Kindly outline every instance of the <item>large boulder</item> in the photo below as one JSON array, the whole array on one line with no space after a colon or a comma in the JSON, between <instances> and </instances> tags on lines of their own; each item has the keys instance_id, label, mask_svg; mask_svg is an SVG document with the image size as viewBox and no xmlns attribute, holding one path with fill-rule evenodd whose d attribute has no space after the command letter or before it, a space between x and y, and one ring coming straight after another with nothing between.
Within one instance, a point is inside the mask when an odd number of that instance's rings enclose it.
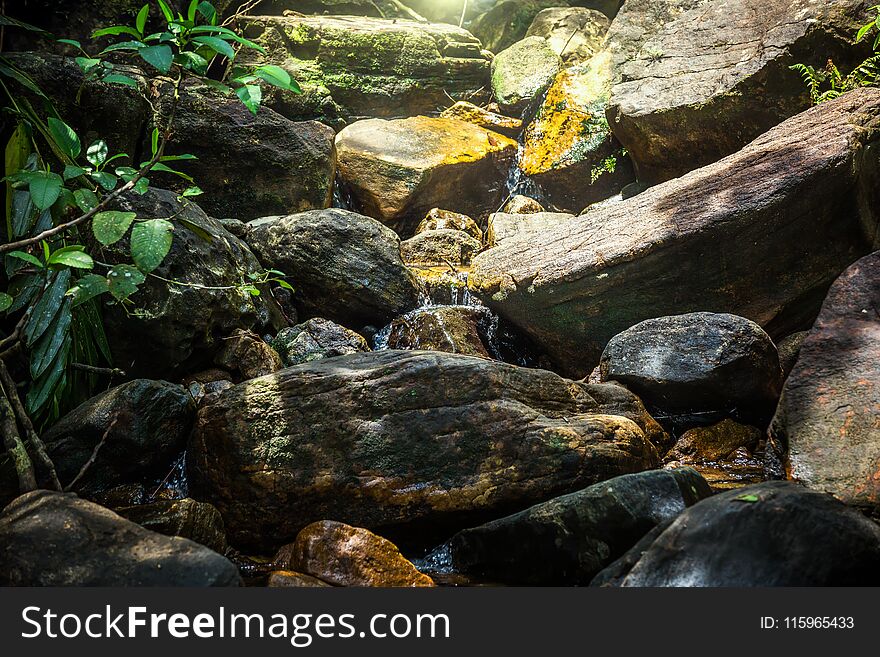
<instances>
[{"instance_id":1,"label":"large boulder","mask_svg":"<svg viewBox=\"0 0 880 657\"><path fill-rule=\"evenodd\" d=\"M161 500L149 503L115 508L114 511L123 517L149 530L168 536L177 536L189 539L222 554L226 548L225 530L222 519L216 508L209 504L188 498L176 500Z\"/></svg>"},{"instance_id":2,"label":"large boulder","mask_svg":"<svg viewBox=\"0 0 880 657\"><path fill-rule=\"evenodd\" d=\"M522 131L523 125L522 119L506 116L483 108L466 101L460 101L441 111L441 118L459 119L515 139Z\"/></svg>"},{"instance_id":3,"label":"large boulder","mask_svg":"<svg viewBox=\"0 0 880 657\"><path fill-rule=\"evenodd\" d=\"M188 539L165 536L145 529L96 504L81 499L74 495L39 490L24 494L5 508L0 516L0 585L7 586L240 586L241 581L237 568L223 556Z\"/></svg>"},{"instance_id":4,"label":"large boulder","mask_svg":"<svg viewBox=\"0 0 880 657\"><path fill-rule=\"evenodd\" d=\"M568 66L584 62L601 50L610 24L609 18L599 11L582 7L553 7L541 11L537 15L526 33L526 38L535 36L545 38L549 46L562 60Z\"/></svg>"},{"instance_id":5,"label":"large boulder","mask_svg":"<svg viewBox=\"0 0 880 657\"><path fill-rule=\"evenodd\" d=\"M184 449L195 418L195 407L187 390L182 386L160 381L138 379L112 388L86 401L64 416L42 435L62 485L70 486L87 463L91 462L73 488L78 492L93 495L122 484L150 481L165 474ZM17 480L10 463L4 460L0 466L0 503L10 502L18 493Z\"/></svg>"},{"instance_id":6,"label":"large boulder","mask_svg":"<svg viewBox=\"0 0 880 657\"><path fill-rule=\"evenodd\" d=\"M557 213L540 211L522 214L505 212L490 214L487 224L486 239L489 247L494 247L516 238L523 239L527 234L538 233L551 230L562 222L572 219L575 216L567 213Z\"/></svg>"},{"instance_id":7,"label":"large boulder","mask_svg":"<svg viewBox=\"0 0 880 657\"><path fill-rule=\"evenodd\" d=\"M481 243L464 231L451 229L437 229L418 233L415 236L401 242L401 256L406 264L424 267L437 266L453 266L470 265L474 255L481 249Z\"/></svg>"},{"instance_id":8,"label":"large boulder","mask_svg":"<svg viewBox=\"0 0 880 657\"><path fill-rule=\"evenodd\" d=\"M789 477L818 490L828 492L848 503L877 510L880 505L880 360L880 251L858 261L845 271L831 288L817 320L802 346L795 366L786 382L771 430L776 447L786 453L786 471Z\"/></svg>"},{"instance_id":9,"label":"large boulder","mask_svg":"<svg viewBox=\"0 0 880 657\"><path fill-rule=\"evenodd\" d=\"M812 109L779 125L735 155L617 203L600 206L551 230L525 235L482 253L475 260L469 284L490 306L530 335L567 373L589 374L610 337L645 319L696 311L728 312L756 321L775 339L811 322L831 281L853 261L871 250L877 235L880 179L877 157L878 131L867 129L880 123L880 90L864 88Z\"/></svg>"},{"instance_id":10,"label":"large boulder","mask_svg":"<svg viewBox=\"0 0 880 657\"><path fill-rule=\"evenodd\" d=\"M558 497L520 512L456 534L451 541L452 564L456 570L498 581L522 584L587 584L604 567L622 555L646 533L659 524L674 518L688 507L712 494L708 484L691 467L674 470L658 470L620 476L574 493Z\"/></svg>"},{"instance_id":11,"label":"large boulder","mask_svg":"<svg viewBox=\"0 0 880 657\"><path fill-rule=\"evenodd\" d=\"M351 120L363 117L409 116L432 112L447 105L450 99L479 101L489 79L489 61L482 55L480 42L467 31L452 25L346 16L262 16L247 19L247 35L265 48L266 54L244 53L244 57L281 66L300 84L304 92L300 97L267 89L264 103L289 118L318 118Z\"/></svg>"},{"instance_id":12,"label":"large boulder","mask_svg":"<svg viewBox=\"0 0 880 657\"><path fill-rule=\"evenodd\" d=\"M284 271L296 288L295 299L300 308L308 315L319 315L348 326L359 329L365 325L382 326L398 315L419 306L421 289L418 281L401 260L399 238L390 230L374 219L346 210L328 209L277 217L268 217L250 223L247 240L264 266Z\"/></svg>"},{"instance_id":13,"label":"large boulder","mask_svg":"<svg viewBox=\"0 0 880 657\"><path fill-rule=\"evenodd\" d=\"M760 326L744 318L729 314L700 312L645 320L612 338L603 351L600 366L602 381L614 380L624 384L642 398L650 408L659 410L664 416L695 414L707 419L707 414L730 415L766 421L772 415L782 387L783 376L776 347Z\"/></svg>"},{"instance_id":14,"label":"large boulder","mask_svg":"<svg viewBox=\"0 0 880 657\"><path fill-rule=\"evenodd\" d=\"M218 217L233 217L245 221L274 214L285 214L329 207L331 203L335 172L335 133L332 128L314 121L293 122L264 106L255 116L237 99L229 100L192 90L181 95L173 120L173 153L192 153L198 160L180 162L178 168L190 174L206 193L198 198L205 212Z\"/></svg>"},{"instance_id":15,"label":"large boulder","mask_svg":"<svg viewBox=\"0 0 880 657\"><path fill-rule=\"evenodd\" d=\"M414 565L404 557L393 543L363 528L355 527L338 522L325 520L312 523L299 532L294 543L280 549L274 563L285 570L301 571L335 586L384 587L430 587L435 585L429 576L418 571Z\"/></svg>"},{"instance_id":16,"label":"large boulder","mask_svg":"<svg viewBox=\"0 0 880 657\"><path fill-rule=\"evenodd\" d=\"M219 506L233 544L253 547L290 541L307 524L327 517L372 530L392 538L402 536L423 546L460 529L617 475L649 469L658 462L654 443L664 442L664 434L636 397L618 385L588 385L566 380L550 372L519 367L468 356L419 351L384 351L319 360L239 385L202 404L187 463L193 495Z\"/></svg>"},{"instance_id":17,"label":"large boulder","mask_svg":"<svg viewBox=\"0 0 880 657\"><path fill-rule=\"evenodd\" d=\"M490 358L487 346L492 325L492 315L486 308L475 306L433 306L414 310L396 319L376 336L377 347L401 350L424 350L448 352Z\"/></svg>"},{"instance_id":18,"label":"large boulder","mask_svg":"<svg viewBox=\"0 0 880 657\"><path fill-rule=\"evenodd\" d=\"M292 366L311 361L353 353L371 351L363 336L349 329L322 318L312 318L303 323L282 329L271 342L271 346L278 352L285 366Z\"/></svg>"},{"instance_id":19,"label":"large boulder","mask_svg":"<svg viewBox=\"0 0 880 657\"><path fill-rule=\"evenodd\" d=\"M131 298L139 311L135 313L117 304L104 310L105 327L115 363L129 374L154 378L170 378L208 363L222 346L222 340L237 329L260 329L277 322L278 307L269 293L254 297L240 285L262 269L246 244L225 230L217 220L208 217L199 206L189 200L180 201L175 193L166 190L152 189L145 194L128 193L114 201L115 209L136 213L139 220L170 217L175 226L171 250L162 263ZM130 256L126 253L129 239L125 238L105 252L109 262L130 262Z\"/></svg>"},{"instance_id":20,"label":"large boulder","mask_svg":"<svg viewBox=\"0 0 880 657\"><path fill-rule=\"evenodd\" d=\"M479 219L496 209L504 200L508 173L517 151L517 141L460 120L420 116L392 121L377 119L356 122L337 135L338 169L340 178L361 211L394 229L403 237L410 236L429 210L440 207Z\"/></svg>"},{"instance_id":21,"label":"large boulder","mask_svg":"<svg viewBox=\"0 0 880 657\"><path fill-rule=\"evenodd\" d=\"M501 52L494 58L491 68L491 74L493 97L504 112L520 117L528 106L544 93L561 67L562 61L558 53L553 50L544 38L535 36L517 42Z\"/></svg>"},{"instance_id":22,"label":"large boulder","mask_svg":"<svg viewBox=\"0 0 880 657\"><path fill-rule=\"evenodd\" d=\"M853 47L856 31L866 15L870 0L736 0L722 3L704 2L685 11L653 33L636 56L621 64L607 113L615 135L628 150L636 164L639 180L651 183L672 179L734 152L776 124L808 108L810 100L799 74L788 67L799 62L822 69L830 57L846 72L870 50Z\"/></svg>"},{"instance_id":23,"label":"large boulder","mask_svg":"<svg viewBox=\"0 0 880 657\"><path fill-rule=\"evenodd\" d=\"M828 495L812 491L792 482L766 482L716 495L693 505L665 527L661 526L617 562L598 575L592 585L635 587L872 586L880 585L880 526Z\"/></svg>"},{"instance_id":24,"label":"large boulder","mask_svg":"<svg viewBox=\"0 0 880 657\"><path fill-rule=\"evenodd\" d=\"M502 0L474 19L470 26L471 31L481 40L484 47L494 53L498 53L524 38L535 17L541 10L552 7L566 6L572 4L566 0Z\"/></svg>"}]
</instances>

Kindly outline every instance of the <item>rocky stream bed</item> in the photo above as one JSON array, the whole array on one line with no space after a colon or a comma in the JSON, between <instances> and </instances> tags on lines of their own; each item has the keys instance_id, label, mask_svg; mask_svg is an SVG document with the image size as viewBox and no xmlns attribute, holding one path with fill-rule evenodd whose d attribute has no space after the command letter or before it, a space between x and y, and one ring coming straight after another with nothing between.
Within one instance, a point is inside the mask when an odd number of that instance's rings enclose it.
<instances>
[{"instance_id":1,"label":"rocky stream bed","mask_svg":"<svg viewBox=\"0 0 880 657\"><path fill-rule=\"evenodd\" d=\"M461 4L408 0L419 21L377 0L266 0L242 20L244 32L266 50L248 55L283 67L304 89L300 96L268 91L258 114L195 83L183 86L173 146L200 157L184 167L206 192L206 201L181 199L172 181L116 204L143 217L185 217L157 274L192 286L148 280L135 298L139 313L103 310L114 362L127 373L48 429L43 437L68 493L39 490L19 496L11 460L0 456L0 585L408 586L465 585L735 586L880 585L880 372L880 89L865 87L813 108L792 63L834 60L843 68L863 58L852 37L871 2L856 0L488 0L471 2L459 28ZM109 134L117 150L140 154L147 142L152 110L141 91L85 80L67 50L39 50L23 40L7 56L40 83L80 134ZM85 33L119 16L64 0L47 28ZM283 271L292 287L251 296L233 285L261 268Z\"/></svg>"}]
</instances>

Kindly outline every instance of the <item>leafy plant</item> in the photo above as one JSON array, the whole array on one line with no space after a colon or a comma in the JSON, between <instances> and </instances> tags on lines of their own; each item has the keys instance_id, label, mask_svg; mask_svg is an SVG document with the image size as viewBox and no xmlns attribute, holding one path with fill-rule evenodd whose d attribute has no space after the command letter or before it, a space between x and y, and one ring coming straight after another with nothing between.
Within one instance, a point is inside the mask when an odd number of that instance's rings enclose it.
<instances>
[{"instance_id":1,"label":"leafy plant","mask_svg":"<svg viewBox=\"0 0 880 657\"><path fill-rule=\"evenodd\" d=\"M834 99L847 92L861 87L876 86L880 80L880 5L875 5L868 10L876 13L876 17L861 26L856 35L856 44L874 37L873 46L874 54L855 67L848 75L843 75L833 61L829 59L824 69L818 70L814 67L802 64L795 64L789 68L800 73L808 90L813 104L817 104Z\"/></svg>"},{"instance_id":2,"label":"leafy plant","mask_svg":"<svg viewBox=\"0 0 880 657\"><path fill-rule=\"evenodd\" d=\"M152 87L172 100L164 117L156 112L149 159L135 166L127 153L112 153L107 141L99 139L87 144L58 113L50 99L27 73L0 54L0 88L9 101L9 112L17 125L5 149L6 239L0 246L8 287L0 295L0 311L16 323L12 332L0 341L0 412L11 407L26 439L4 432L4 445L14 459L23 488L34 480L24 469L29 465L26 443L59 485L33 425L49 422L89 395L95 388L100 373L112 373L110 351L103 328L100 302L123 305L130 313L135 306L131 298L150 276L171 285L200 286L162 278L154 273L170 251L177 223L199 232L182 217L148 218L112 209L114 200L126 193L145 193L150 187L149 174L162 173L183 177L190 186L179 196L182 203L202 192L188 175L171 167L174 162L196 159L192 154L165 154L171 140L174 111L184 76L196 76L224 95L236 94L252 113L258 112L263 82L297 94L300 89L284 70L270 64L246 69L234 64L239 48L263 49L218 22L217 12L207 0L191 0L187 13L174 15L165 0L156 0L164 28L156 33L145 33L151 5L144 5L132 26L119 25L95 31L93 38L115 37L117 41L91 57L78 41L58 39L80 51L76 60L87 79L142 89L144 85L132 76L132 67L118 62L131 56L144 63L156 80ZM129 234L128 262L106 265L89 253L85 231L90 232L98 248L114 245ZM288 288L283 272L272 271L255 274L228 288L259 296L259 287L272 282ZM5 361L22 353L27 358L24 405ZM0 14L0 25L48 33ZM220 80L206 77L213 61L226 63ZM37 112L23 91L39 98L46 108L46 119Z\"/></svg>"}]
</instances>

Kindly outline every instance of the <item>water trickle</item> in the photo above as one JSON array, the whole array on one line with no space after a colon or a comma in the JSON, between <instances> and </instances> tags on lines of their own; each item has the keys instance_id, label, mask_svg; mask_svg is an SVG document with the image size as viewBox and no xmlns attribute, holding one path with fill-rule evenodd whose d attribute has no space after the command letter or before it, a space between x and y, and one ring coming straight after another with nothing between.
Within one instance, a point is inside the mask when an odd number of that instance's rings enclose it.
<instances>
[{"instance_id":1,"label":"water trickle","mask_svg":"<svg viewBox=\"0 0 880 657\"><path fill-rule=\"evenodd\" d=\"M337 174L333 190L331 207L339 209L356 211L356 204L347 186Z\"/></svg>"},{"instance_id":2,"label":"water trickle","mask_svg":"<svg viewBox=\"0 0 880 657\"><path fill-rule=\"evenodd\" d=\"M188 496L189 492L186 468L186 452L183 452L174 463L168 473L162 480L158 480L146 487L149 497L149 501L160 499L182 499Z\"/></svg>"},{"instance_id":3,"label":"water trickle","mask_svg":"<svg viewBox=\"0 0 880 657\"><path fill-rule=\"evenodd\" d=\"M454 573L452 558L451 544L448 541L435 548L423 557L418 559L413 559L413 564L421 571L431 575L442 574L450 574Z\"/></svg>"}]
</instances>

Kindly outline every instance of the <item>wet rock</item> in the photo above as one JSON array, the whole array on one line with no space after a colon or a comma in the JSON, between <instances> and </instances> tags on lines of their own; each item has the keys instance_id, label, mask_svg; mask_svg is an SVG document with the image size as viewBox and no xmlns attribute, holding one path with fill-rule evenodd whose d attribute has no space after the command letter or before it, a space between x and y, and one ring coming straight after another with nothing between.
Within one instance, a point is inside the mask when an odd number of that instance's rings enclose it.
<instances>
[{"instance_id":1,"label":"wet rock","mask_svg":"<svg viewBox=\"0 0 880 657\"><path fill-rule=\"evenodd\" d=\"M877 470L880 457L880 315L880 251L859 260L846 270L831 287L818 318L803 344L797 361L786 383L771 428L774 444L785 453L785 469L788 477L817 490L829 492L847 503L875 510L880 507L880 475Z\"/></svg>"},{"instance_id":2,"label":"wet rock","mask_svg":"<svg viewBox=\"0 0 880 657\"><path fill-rule=\"evenodd\" d=\"M281 549L275 560L280 565L312 575L327 583L339 586L384 587L430 587L435 585L430 577L419 572L412 563L405 559L393 543L365 529L325 520L310 524L299 532L294 543Z\"/></svg>"},{"instance_id":3,"label":"wet rock","mask_svg":"<svg viewBox=\"0 0 880 657\"><path fill-rule=\"evenodd\" d=\"M572 219L574 215L563 213L556 213L540 211L526 214L496 213L489 216L486 234L487 246L494 247L515 238L522 238L529 234L545 232L551 230L561 222Z\"/></svg>"},{"instance_id":4,"label":"wet rock","mask_svg":"<svg viewBox=\"0 0 880 657\"><path fill-rule=\"evenodd\" d=\"M349 121L365 117L411 116L433 112L449 103L449 99L479 102L489 82L489 61L482 55L480 42L467 31L452 25L346 16L301 16L261 17L247 18L246 34L267 50L265 57L253 51L241 54L246 59L282 66L300 84L304 93L299 96L267 89L264 100L267 105L289 119L318 118Z\"/></svg>"},{"instance_id":5,"label":"wet rock","mask_svg":"<svg viewBox=\"0 0 880 657\"><path fill-rule=\"evenodd\" d=\"M0 516L0 586L238 586L242 582L235 566L220 554L187 539L167 537L145 529L96 504L81 499L73 495L40 490L23 495L5 508Z\"/></svg>"},{"instance_id":6,"label":"wet rock","mask_svg":"<svg viewBox=\"0 0 880 657\"><path fill-rule=\"evenodd\" d=\"M730 419L726 419L709 427L697 427L689 430L682 434L672 450L666 456L664 461L668 462L673 460L688 463L694 463L723 460L732 456L738 449L743 448L753 449L763 437L763 432L756 427L740 424Z\"/></svg>"},{"instance_id":7,"label":"wet rock","mask_svg":"<svg viewBox=\"0 0 880 657\"><path fill-rule=\"evenodd\" d=\"M469 265L472 259L481 249L481 243L466 232L449 229L437 229L419 233L413 237L401 242L401 255L405 263L409 265L433 266L440 265Z\"/></svg>"},{"instance_id":8,"label":"wet rock","mask_svg":"<svg viewBox=\"0 0 880 657\"><path fill-rule=\"evenodd\" d=\"M273 347L280 355L286 367L316 360L354 353L371 351L365 339L357 333L323 318L313 318L299 325L282 329L271 343Z\"/></svg>"},{"instance_id":9,"label":"wet rock","mask_svg":"<svg viewBox=\"0 0 880 657\"><path fill-rule=\"evenodd\" d=\"M662 415L683 415L730 414L743 418L767 419L772 415L782 387L782 373L776 348L769 336L755 322L733 315L700 312L659 318L641 322L612 338L605 348L600 363L603 381L614 380L624 384L643 399L648 406L659 410Z\"/></svg>"},{"instance_id":10,"label":"wet rock","mask_svg":"<svg viewBox=\"0 0 880 657\"><path fill-rule=\"evenodd\" d=\"M420 117L388 121L377 119L357 122L347 127L337 136L338 166L340 177L363 212L389 226L405 238L414 234L417 225L430 209L440 207L480 219L499 206L503 200L507 175L517 149L517 142L461 120Z\"/></svg>"},{"instance_id":11,"label":"wet rock","mask_svg":"<svg viewBox=\"0 0 880 657\"><path fill-rule=\"evenodd\" d=\"M532 100L543 94L561 67L562 60L543 37L530 37L517 42L501 52L494 58L491 68L493 97L504 112L520 116Z\"/></svg>"},{"instance_id":12,"label":"wet rock","mask_svg":"<svg viewBox=\"0 0 880 657\"><path fill-rule=\"evenodd\" d=\"M165 474L173 461L184 448L194 420L195 410L190 395L184 387L166 382L138 379L115 387L88 400L64 416L42 436L63 486L70 485L101 443L94 460L75 486L76 491L92 494L123 484L139 482ZM17 488L15 476L9 463L5 461L0 472L0 500L9 502L16 494Z\"/></svg>"},{"instance_id":13,"label":"wet rock","mask_svg":"<svg viewBox=\"0 0 880 657\"><path fill-rule=\"evenodd\" d=\"M419 278L426 290L426 302L432 305L472 305L472 297L468 289L467 280L468 273L462 268L451 268L445 264L441 266L420 268L413 266L413 271Z\"/></svg>"},{"instance_id":14,"label":"wet rock","mask_svg":"<svg viewBox=\"0 0 880 657\"><path fill-rule=\"evenodd\" d=\"M192 153L198 160L180 162L177 168L191 175L206 193L197 199L206 212L249 220L273 214L284 214L330 207L335 171L335 134L332 128L314 121L294 122L265 107L254 116L236 97L231 100L211 95L206 88L201 90L190 89L182 94L174 116L174 153ZM175 191L181 191L190 183L170 176L176 185Z\"/></svg>"},{"instance_id":15,"label":"wet rock","mask_svg":"<svg viewBox=\"0 0 880 657\"><path fill-rule=\"evenodd\" d=\"M416 230L416 234L431 230L448 229L465 232L478 242L482 242L483 236L483 232L472 218L466 215L436 208L429 211L427 215L418 226Z\"/></svg>"},{"instance_id":16,"label":"wet rock","mask_svg":"<svg viewBox=\"0 0 880 657\"><path fill-rule=\"evenodd\" d=\"M428 308L421 308L394 320L386 329L382 338L389 349L441 351L490 358L486 345L486 333L491 321L491 315L485 308L466 306L439 306Z\"/></svg>"},{"instance_id":17,"label":"wet rock","mask_svg":"<svg viewBox=\"0 0 880 657\"><path fill-rule=\"evenodd\" d=\"M609 338L645 319L706 309L740 315L758 323L773 337L790 334L812 320L831 281L854 260L870 251L878 223L880 172L876 158L866 156L877 148L876 133L864 128L880 118L880 92L865 88L813 109L778 126L735 155L617 203L598 207L549 231L524 235L475 257L469 285L494 310L527 333L567 372L581 377L591 371Z\"/></svg>"},{"instance_id":18,"label":"wet rock","mask_svg":"<svg viewBox=\"0 0 880 657\"><path fill-rule=\"evenodd\" d=\"M567 5L567 0L503 0L475 19L470 25L470 29L476 37L480 39L485 48L495 53L499 53L524 38L533 20L542 9Z\"/></svg>"},{"instance_id":19,"label":"wet rock","mask_svg":"<svg viewBox=\"0 0 880 657\"><path fill-rule=\"evenodd\" d=\"M610 22L609 18L601 12L583 7L553 7L539 12L526 33L526 37L540 37L546 39L549 46L562 60L564 64L569 66L583 62L602 50Z\"/></svg>"},{"instance_id":20,"label":"wet rock","mask_svg":"<svg viewBox=\"0 0 880 657\"><path fill-rule=\"evenodd\" d=\"M420 292L418 281L402 262L398 237L390 230L371 218L345 210L330 209L277 217L268 217L251 223L247 240L266 267L284 271L296 287L295 298L298 305L306 314L318 314L348 326L384 325L396 316L418 306Z\"/></svg>"},{"instance_id":21,"label":"wet rock","mask_svg":"<svg viewBox=\"0 0 880 657\"><path fill-rule=\"evenodd\" d=\"M880 526L828 495L812 491L792 482L766 482L713 496L687 509L666 527L637 545L630 553L598 575L592 585L635 587L872 586L880 584Z\"/></svg>"},{"instance_id":22,"label":"wet rock","mask_svg":"<svg viewBox=\"0 0 880 657\"><path fill-rule=\"evenodd\" d=\"M546 211L544 207L536 200L527 196L521 195L514 195L503 207L502 212L506 214L534 214Z\"/></svg>"},{"instance_id":23,"label":"wet rock","mask_svg":"<svg viewBox=\"0 0 880 657\"><path fill-rule=\"evenodd\" d=\"M223 346L215 358L215 363L220 366L232 371L237 371L242 379L251 379L278 371L284 366L280 357L274 349L255 334L248 331L238 330L224 340Z\"/></svg>"},{"instance_id":24,"label":"wet rock","mask_svg":"<svg viewBox=\"0 0 880 657\"><path fill-rule=\"evenodd\" d=\"M711 495L710 487L697 472L689 467L677 470L657 470L617 477L574 493L555 498L515 514L456 534L451 541L452 559L455 569L496 581L523 584L586 584L603 568L628 550L646 533L659 524L676 517L688 507Z\"/></svg>"},{"instance_id":25,"label":"wet rock","mask_svg":"<svg viewBox=\"0 0 880 657\"><path fill-rule=\"evenodd\" d=\"M440 117L465 121L515 139L521 132L523 128L522 120L487 110L466 101L460 101L441 112Z\"/></svg>"},{"instance_id":26,"label":"wet rock","mask_svg":"<svg viewBox=\"0 0 880 657\"><path fill-rule=\"evenodd\" d=\"M185 498L178 500L166 500L143 504L114 508L117 514L151 531L168 536L176 536L189 539L222 554L226 548L225 531L222 518L216 508L207 503Z\"/></svg>"},{"instance_id":27,"label":"wet rock","mask_svg":"<svg viewBox=\"0 0 880 657\"><path fill-rule=\"evenodd\" d=\"M809 332L807 331L799 331L787 336L778 342L777 347L779 353L780 363L782 367L784 375L787 379L798 359L801 347Z\"/></svg>"},{"instance_id":28,"label":"wet rock","mask_svg":"<svg viewBox=\"0 0 880 657\"><path fill-rule=\"evenodd\" d=\"M688 465L694 468L707 482L714 492L719 492L736 489L766 481L768 478L765 474L765 455L760 445L757 449L750 450L745 447L740 447L725 457L716 461L695 460L687 456L681 460L665 461L664 468L677 468Z\"/></svg>"},{"instance_id":29,"label":"wet rock","mask_svg":"<svg viewBox=\"0 0 880 657\"><path fill-rule=\"evenodd\" d=\"M240 546L289 541L307 524L328 517L395 537L400 535L423 546L460 529L611 477L654 467L658 461L653 443L664 443L665 435L635 396L616 384L591 386L570 381L544 370L521 368L480 358L436 352L383 351L315 361L235 386L201 408L187 463L193 495L215 504L223 515L231 541Z\"/></svg>"},{"instance_id":30,"label":"wet rock","mask_svg":"<svg viewBox=\"0 0 880 657\"><path fill-rule=\"evenodd\" d=\"M798 74L788 68L791 63L800 62L822 69L830 56L842 70L850 71L871 49L853 48L852 39L864 15L866 4L863 0L805 0L794 4L785 0L738 0L722 4L704 2L685 11L647 39L638 55L620 65L620 76L613 88L608 114L615 136L624 144L636 164L639 179L651 183L668 180L729 155L775 125L809 107L809 97ZM702 26L698 31L693 28L695 20Z\"/></svg>"},{"instance_id":31,"label":"wet rock","mask_svg":"<svg viewBox=\"0 0 880 657\"><path fill-rule=\"evenodd\" d=\"M154 188L143 195L131 193L117 199L115 209L134 212L142 219L175 217L172 248L163 262L153 273L166 281L150 277L131 298L139 310L135 314L117 305L104 307L105 326L115 363L130 375L176 379L183 373L195 370L209 363L222 344L222 339L237 329L259 329L274 324L279 309L268 293L257 297L238 287L250 275L262 270L246 244L225 230L217 220L209 218L193 201L182 205L173 192ZM131 262L127 238L105 251L105 262Z\"/></svg>"},{"instance_id":32,"label":"wet rock","mask_svg":"<svg viewBox=\"0 0 880 657\"><path fill-rule=\"evenodd\" d=\"M271 588L303 588L330 587L331 585L317 578L298 572L286 570L278 570L270 573L268 579L267 586Z\"/></svg>"}]
</instances>

